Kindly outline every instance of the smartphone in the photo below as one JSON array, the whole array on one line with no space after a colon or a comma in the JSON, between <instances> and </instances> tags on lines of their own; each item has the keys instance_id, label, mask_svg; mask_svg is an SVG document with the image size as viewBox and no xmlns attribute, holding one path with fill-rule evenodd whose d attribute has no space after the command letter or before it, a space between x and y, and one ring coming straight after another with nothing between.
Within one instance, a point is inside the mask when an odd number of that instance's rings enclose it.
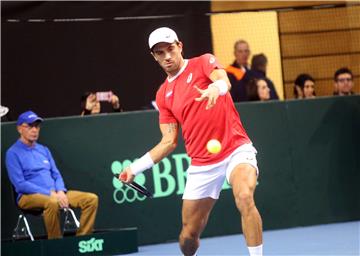
<instances>
[{"instance_id":1,"label":"smartphone","mask_svg":"<svg viewBox=\"0 0 360 256\"><path fill-rule=\"evenodd\" d=\"M96 92L96 99L99 101L105 101L110 102L113 94L112 91L107 91L103 92Z\"/></svg>"}]
</instances>

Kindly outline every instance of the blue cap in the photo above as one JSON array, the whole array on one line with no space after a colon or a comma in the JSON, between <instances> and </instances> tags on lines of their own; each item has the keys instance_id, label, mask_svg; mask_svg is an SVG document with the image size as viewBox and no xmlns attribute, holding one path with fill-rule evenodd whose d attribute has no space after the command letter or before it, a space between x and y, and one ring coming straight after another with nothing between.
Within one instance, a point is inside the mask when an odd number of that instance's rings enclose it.
<instances>
[{"instance_id":1,"label":"blue cap","mask_svg":"<svg viewBox=\"0 0 360 256\"><path fill-rule=\"evenodd\" d=\"M26 111L19 116L17 121L17 125L20 125L24 123L29 124L31 124L37 121L43 121L43 119L37 115L37 114L32 111Z\"/></svg>"}]
</instances>

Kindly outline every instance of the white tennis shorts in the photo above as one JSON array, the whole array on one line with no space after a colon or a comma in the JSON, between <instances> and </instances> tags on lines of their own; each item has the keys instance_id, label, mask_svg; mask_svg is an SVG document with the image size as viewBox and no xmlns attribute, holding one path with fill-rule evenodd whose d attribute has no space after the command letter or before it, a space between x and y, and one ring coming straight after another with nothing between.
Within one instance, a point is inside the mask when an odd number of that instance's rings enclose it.
<instances>
[{"instance_id":1,"label":"white tennis shorts","mask_svg":"<svg viewBox=\"0 0 360 256\"><path fill-rule=\"evenodd\" d=\"M196 166L190 165L187 171L187 180L182 199L193 200L210 197L214 199L218 199L223 185L226 177L228 184L230 176L236 165L240 164L245 163L252 165L256 170L258 176L259 172L257 164L256 156L257 152L252 144L244 144L235 150L232 154L222 161L218 163L210 165L202 166Z\"/></svg>"}]
</instances>

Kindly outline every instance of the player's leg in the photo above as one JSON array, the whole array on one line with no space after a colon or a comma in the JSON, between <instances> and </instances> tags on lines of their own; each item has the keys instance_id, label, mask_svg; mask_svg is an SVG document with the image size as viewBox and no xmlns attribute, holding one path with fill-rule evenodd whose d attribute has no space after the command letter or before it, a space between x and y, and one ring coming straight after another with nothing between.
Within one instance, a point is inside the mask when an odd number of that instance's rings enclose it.
<instances>
[{"instance_id":1,"label":"player's leg","mask_svg":"<svg viewBox=\"0 0 360 256\"><path fill-rule=\"evenodd\" d=\"M216 201L219 197L222 186L225 180L226 172L225 172L227 164L224 163L215 167L209 166L190 166L187 171L187 177L186 184L183 195L182 220L183 224L181 233L179 238L180 248L185 256L191 256L195 254L199 246L199 238L207 223L211 211Z\"/></svg>"},{"instance_id":2,"label":"player's leg","mask_svg":"<svg viewBox=\"0 0 360 256\"><path fill-rule=\"evenodd\" d=\"M30 194L28 195L22 195L18 203L19 207L26 210L37 209L44 209L43 214L44 222L48 235L48 239L60 238L62 236L61 232L59 218L60 220L59 205L57 198L41 194Z\"/></svg>"},{"instance_id":3,"label":"player's leg","mask_svg":"<svg viewBox=\"0 0 360 256\"><path fill-rule=\"evenodd\" d=\"M204 199L192 200L183 200L182 213L182 230L179 238L179 242L182 253L186 256L191 256L195 254L199 246L199 242L200 236L206 225L208 220L209 215L216 201L215 199L209 198L202 198Z\"/></svg>"},{"instance_id":4,"label":"player's leg","mask_svg":"<svg viewBox=\"0 0 360 256\"><path fill-rule=\"evenodd\" d=\"M236 202L237 207L241 214L241 219L243 231L248 247L249 247L250 255L262 255L262 222L261 217L256 207L254 199L254 194L256 186L257 180L257 170L251 165L247 163L243 163L235 166L230 175L229 180L233 190L233 194ZM258 252L252 253L253 250Z\"/></svg>"},{"instance_id":5,"label":"player's leg","mask_svg":"<svg viewBox=\"0 0 360 256\"><path fill-rule=\"evenodd\" d=\"M71 190L66 193L68 198L70 207L75 208L81 208L80 226L77 231L76 235L83 235L92 233L95 221L98 205L98 197L96 194L92 193Z\"/></svg>"}]
</instances>

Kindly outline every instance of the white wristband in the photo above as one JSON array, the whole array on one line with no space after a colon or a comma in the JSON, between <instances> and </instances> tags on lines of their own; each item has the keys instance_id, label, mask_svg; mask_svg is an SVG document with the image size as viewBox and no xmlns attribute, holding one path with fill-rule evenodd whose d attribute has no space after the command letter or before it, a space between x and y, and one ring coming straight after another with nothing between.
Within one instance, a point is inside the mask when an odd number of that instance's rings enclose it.
<instances>
[{"instance_id":1,"label":"white wristband","mask_svg":"<svg viewBox=\"0 0 360 256\"><path fill-rule=\"evenodd\" d=\"M221 80L216 80L216 81L209 85L209 87L215 87L219 89L219 95L221 96L226 95L226 94L228 91L228 87L227 83L223 80L219 79Z\"/></svg>"},{"instance_id":2,"label":"white wristband","mask_svg":"<svg viewBox=\"0 0 360 256\"><path fill-rule=\"evenodd\" d=\"M147 153L137 160L131 164L130 165L131 172L135 175L136 175L150 168L154 165L154 163L151 157L149 152L147 152Z\"/></svg>"}]
</instances>

